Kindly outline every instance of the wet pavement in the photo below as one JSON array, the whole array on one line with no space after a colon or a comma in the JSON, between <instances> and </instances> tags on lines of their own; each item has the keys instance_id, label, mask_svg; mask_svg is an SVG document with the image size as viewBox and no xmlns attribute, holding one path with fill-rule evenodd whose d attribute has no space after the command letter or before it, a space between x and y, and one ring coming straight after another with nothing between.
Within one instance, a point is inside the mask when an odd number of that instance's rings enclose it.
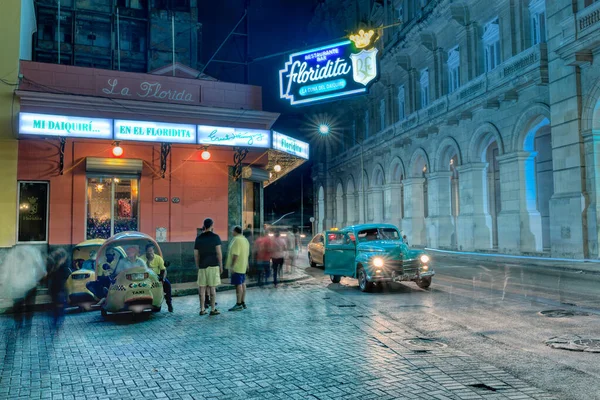
<instances>
[{"instance_id":1,"label":"wet pavement","mask_svg":"<svg viewBox=\"0 0 600 400\"><path fill-rule=\"evenodd\" d=\"M312 278L274 288L249 288L246 311L226 312L236 299L233 292L218 293L221 316L199 316L197 295L174 298L175 314L163 312L133 321L127 315L104 320L97 311L68 315L59 333L53 334L49 319L42 313L35 314L29 326L16 331L11 316L0 316L0 399L58 398L63 399L126 399L263 398L332 399L336 398L495 399L600 399L598 354L551 348L546 342L552 338L578 337L584 345L600 333L600 309L594 304L600 276L503 265L487 266L448 263L435 267L438 273L430 290L420 290L412 282L381 287L373 293L360 293L353 279L343 279L341 284L332 284L320 269L305 269ZM546 310L572 310L549 317L539 312Z\"/></svg>"},{"instance_id":2,"label":"wet pavement","mask_svg":"<svg viewBox=\"0 0 600 400\"><path fill-rule=\"evenodd\" d=\"M436 263L436 275L430 290L426 291L417 288L414 283L394 284L369 294L359 292L355 279L343 279L340 285L330 286L332 290L359 304L373 308L384 315L432 338L436 338L454 348L465 352L564 399L600 399L600 354L592 354L600 342L600 276L596 273L577 270L546 269L540 266L523 265L512 263L477 263L447 258ZM308 268L307 272L326 283L321 270Z\"/></svg>"}]
</instances>

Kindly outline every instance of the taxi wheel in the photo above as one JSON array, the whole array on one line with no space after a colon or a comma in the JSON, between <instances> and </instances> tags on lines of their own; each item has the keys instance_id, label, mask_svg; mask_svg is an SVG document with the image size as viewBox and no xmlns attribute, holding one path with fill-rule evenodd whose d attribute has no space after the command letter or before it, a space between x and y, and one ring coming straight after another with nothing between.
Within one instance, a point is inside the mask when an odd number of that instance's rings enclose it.
<instances>
[{"instance_id":1,"label":"taxi wheel","mask_svg":"<svg viewBox=\"0 0 600 400\"><path fill-rule=\"evenodd\" d=\"M373 282L368 281L366 272L364 268L360 268L358 274L358 279L359 287L362 292L371 292L373 287Z\"/></svg>"},{"instance_id":2,"label":"taxi wheel","mask_svg":"<svg viewBox=\"0 0 600 400\"><path fill-rule=\"evenodd\" d=\"M420 288L424 289L428 289L430 286L432 282L432 278L430 277L424 277L426 278L421 278L417 280L416 281L417 286Z\"/></svg>"},{"instance_id":3,"label":"taxi wheel","mask_svg":"<svg viewBox=\"0 0 600 400\"><path fill-rule=\"evenodd\" d=\"M310 267L315 268L317 267L317 265L313 260L311 254L309 253L308 255Z\"/></svg>"},{"instance_id":4,"label":"taxi wheel","mask_svg":"<svg viewBox=\"0 0 600 400\"><path fill-rule=\"evenodd\" d=\"M330 275L331 282L336 283L340 283L341 279L341 276L339 275Z\"/></svg>"}]
</instances>

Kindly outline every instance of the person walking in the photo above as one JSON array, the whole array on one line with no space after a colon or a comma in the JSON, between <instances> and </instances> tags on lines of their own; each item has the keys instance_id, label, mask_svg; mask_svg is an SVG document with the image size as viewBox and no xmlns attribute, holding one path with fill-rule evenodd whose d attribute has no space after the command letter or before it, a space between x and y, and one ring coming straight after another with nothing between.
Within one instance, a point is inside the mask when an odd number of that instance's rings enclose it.
<instances>
[{"instance_id":1,"label":"person walking","mask_svg":"<svg viewBox=\"0 0 600 400\"><path fill-rule=\"evenodd\" d=\"M286 244L288 260L288 265L287 272L292 273L295 271L296 256L295 247L296 242L295 235L292 228L289 228L287 233L286 240Z\"/></svg>"},{"instance_id":2,"label":"person walking","mask_svg":"<svg viewBox=\"0 0 600 400\"><path fill-rule=\"evenodd\" d=\"M53 329L58 329L62 323L64 316L64 312L66 301L65 284L71 273L71 271L68 267L67 263L68 257L67 253L64 249L60 248L51 253L49 257L48 270L48 288L52 303Z\"/></svg>"},{"instance_id":3,"label":"person walking","mask_svg":"<svg viewBox=\"0 0 600 400\"><path fill-rule=\"evenodd\" d=\"M168 311L172 313L173 312L172 299L172 289L170 281L165 277L166 271L166 267L163 258L155 253L155 245L152 243L148 243L145 248L145 255L141 258L153 272L157 274L159 279L162 283L166 301L168 307Z\"/></svg>"},{"instance_id":4,"label":"person walking","mask_svg":"<svg viewBox=\"0 0 600 400\"><path fill-rule=\"evenodd\" d=\"M196 265L198 269L198 274L197 283L199 287L200 315L207 315L205 299L206 291L210 292L210 304L211 308L210 315L213 316L221 314L216 308L216 287L222 283L220 277L223 272L222 251L222 243L220 237L213 232L214 221L210 218L205 218L203 225L203 232L196 239L194 249L194 256Z\"/></svg>"},{"instance_id":5,"label":"person walking","mask_svg":"<svg viewBox=\"0 0 600 400\"><path fill-rule=\"evenodd\" d=\"M282 270L285 255L286 247L286 240L281 236L279 231L276 231L275 235L272 241L272 259L273 277L274 287L278 287L278 275Z\"/></svg>"},{"instance_id":6,"label":"person walking","mask_svg":"<svg viewBox=\"0 0 600 400\"><path fill-rule=\"evenodd\" d=\"M239 311L247 308L245 303L246 287L246 283L245 283L248 266L248 262L250 251L250 246L248 241L245 236L242 235L242 230L240 226L235 226L232 231L233 237L232 241L229 247L226 266L231 272L231 284L236 286L236 305L229 309L229 311Z\"/></svg>"},{"instance_id":7,"label":"person walking","mask_svg":"<svg viewBox=\"0 0 600 400\"><path fill-rule=\"evenodd\" d=\"M270 275L271 247L271 238L267 235L265 231L262 231L259 236L254 242L253 251L255 263L257 274L258 285L262 287L266 282Z\"/></svg>"}]
</instances>

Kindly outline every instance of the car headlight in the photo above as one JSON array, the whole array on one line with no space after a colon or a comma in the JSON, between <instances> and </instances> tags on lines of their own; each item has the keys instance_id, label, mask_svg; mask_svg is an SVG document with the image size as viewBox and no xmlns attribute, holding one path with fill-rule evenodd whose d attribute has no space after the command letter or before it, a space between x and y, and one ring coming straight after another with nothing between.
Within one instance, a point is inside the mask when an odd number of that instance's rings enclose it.
<instances>
[{"instance_id":1,"label":"car headlight","mask_svg":"<svg viewBox=\"0 0 600 400\"><path fill-rule=\"evenodd\" d=\"M426 262L427 264L430 260L430 259L427 255L423 255L420 257L420 261L425 264Z\"/></svg>"},{"instance_id":2,"label":"car headlight","mask_svg":"<svg viewBox=\"0 0 600 400\"><path fill-rule=\"evenodd\" d=\"M384 266L384 262L383 258L379 257L375 257L373 260L373 266L380 268Z\"/></svg>"}]
</instances>

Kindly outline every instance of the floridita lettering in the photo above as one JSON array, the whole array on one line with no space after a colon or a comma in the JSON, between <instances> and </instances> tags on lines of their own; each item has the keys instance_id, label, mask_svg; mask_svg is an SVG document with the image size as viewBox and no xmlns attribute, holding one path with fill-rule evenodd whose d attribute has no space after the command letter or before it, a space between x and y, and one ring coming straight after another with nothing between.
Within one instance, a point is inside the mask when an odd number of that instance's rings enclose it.
<instances>
[{"instance_id":1,"label":"floridita lettering","mask_svg":"<svg viewBox=\"0 0 600 400\"><path fill-rule=\"evenodd\" d=\"M168 137L191 138L193 133L189 130L185 129L159 128L151 127L144 128L136 126L128 126L124 125L120 126L119 133L124 134L142 135L149 136Z\"/></svg>"},{"instance_id":2,"label":"floridita lettering","mask_svg":"<svg viewBox=\"0 0 600 400\"><path fill-rule=\"evenodd\" d=\"M215 129L208 135L209 139L213 142L218 142L234 140L239 139L246 140L249 146L253 145L255 141L259 142L263 141L263 133L258 133L252 134L247 132L243 133L239 132L227 133L225 135L219 136L219 132Z\"/></svg>"},{"instance_id":3,"label":"floridita lettering","mask_svg":"<svg viewBox=\"0 0 600 400\"><path fill-rule=\"evenodd\" d=\"M281 144L283 148L284 148L290 151L297 152L301 152L303 151L302 147L297 144L296 142L292 142L288 141L284 138L282 138Z\"/></svg>"},{"instance_id":4,"label":"floridita lettering","mask_svg":"<svg viewBox=\"0 0 600 400\"><path fill-rule=\"evenodd\" d=\"M172 100L190 102L194 102L193 95L185 90L177 91L179 90L163 90L161 84L157 82L140 82L140 91L135 93L138 97L143 98L166 100ZM101 89L103 93L109 95L118 95L130 97L132 95L129 88L125 86L121 87L118 86L118 78L108 79L108 83L109 87Z\"/></svg>"},{"instance_id":5,"label":"floridita lettering","mask_svg":"<svg viewBox=\"0 0 600 400\"><path fill-rule=\"evenodd\" d=\"M291 67L290 72L287 76L288 80L287 88L287 92L289 95L293 83L302 84L308 82L315 82L349 74L352 67L347 62L341 58L337 58L335 62L330 60L323 66L317 64L316 68L309 67L307 62L294 61Z\"/></svg>"}]
</instances>

